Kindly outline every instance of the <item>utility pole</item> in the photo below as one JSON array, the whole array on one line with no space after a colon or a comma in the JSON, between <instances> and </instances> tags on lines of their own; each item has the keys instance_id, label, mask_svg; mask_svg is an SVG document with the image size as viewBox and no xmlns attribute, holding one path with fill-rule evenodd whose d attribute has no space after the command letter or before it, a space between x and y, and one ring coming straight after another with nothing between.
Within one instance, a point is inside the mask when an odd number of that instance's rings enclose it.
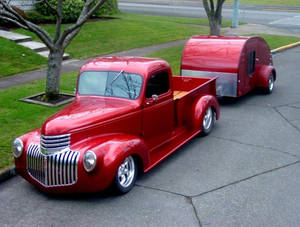
<instances>
[{"instance_id":1,"label":"utility pole","mask_svg":"<svg viewBox=\"0 0 300 227\"><path fill-rule=\"evenodd\" d=\"M234 8L233 13L232 24L232 28L237 28L239 23L239 0L234 0Z\"/></svg>"}]
</instances>

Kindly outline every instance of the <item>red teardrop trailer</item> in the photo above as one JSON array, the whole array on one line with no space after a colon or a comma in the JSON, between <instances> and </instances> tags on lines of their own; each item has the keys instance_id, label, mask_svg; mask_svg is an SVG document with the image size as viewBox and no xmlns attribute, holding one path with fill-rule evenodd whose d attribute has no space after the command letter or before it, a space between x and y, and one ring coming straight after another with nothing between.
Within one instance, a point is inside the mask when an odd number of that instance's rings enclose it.
<instances>
[{"instance_id":1,"label":"red teardrop trailer","mask_svg":"<svg viewBox=\"0 0 300 227\"><path fill-rule=\"evenodd\" d=\"M276 79L276 71L273 65L272 56L269 46L263 38L259 37L232 37L200 36L196 36L189 39L184 49L181 64L181 76L209 77L220 76L217 80L217 92L218 96L235 97L239 97L247 93L257 87L263 87L266 93L272 93L274 86L274 82Z\"/></svg>"}]
</instances>

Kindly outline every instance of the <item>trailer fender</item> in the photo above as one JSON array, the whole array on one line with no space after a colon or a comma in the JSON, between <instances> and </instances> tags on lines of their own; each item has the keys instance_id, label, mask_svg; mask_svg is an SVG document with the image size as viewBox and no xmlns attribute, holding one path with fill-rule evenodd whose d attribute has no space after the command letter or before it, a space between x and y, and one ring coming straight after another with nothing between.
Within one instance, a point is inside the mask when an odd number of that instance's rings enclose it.
<instances>
[{"instance_id":1,"label":"trailer fender","mask_svg":"<svg viewBox=\"0 0 300 227\"><path fill-rule=\"evenodd\" d=\"M195 103L193 107L193 116L192 114L193 120L192 125L194 129L202 130L202 124L203 120L206 110L210 107L212 107L215 113L216 117L217 121L218 120L220 115L219 106L218 102L215 96L210 95L207 95L200 97Z\"/></svg>"},{"instance_id":2,"label":"trailer fender","mask_svg":"<svg viewBox=\"0 0 300 227\"><path fill-rule=\"evenodd\" d=\"M272 66L264 65L262 66L258 66L257 69L257 87L260 87L267 88L269 84L268 84L271 73L273 73L274 77L274 82L276 79L276 71L274 67Z\"/></svg>"}]
</instances>

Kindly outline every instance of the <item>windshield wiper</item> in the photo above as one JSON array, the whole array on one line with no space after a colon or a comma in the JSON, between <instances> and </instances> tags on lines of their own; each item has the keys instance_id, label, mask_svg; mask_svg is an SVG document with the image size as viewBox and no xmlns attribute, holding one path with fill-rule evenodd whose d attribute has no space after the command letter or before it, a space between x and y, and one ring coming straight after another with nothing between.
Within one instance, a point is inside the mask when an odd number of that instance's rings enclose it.
<instances>
[{"instance_id":1,"label":"windshield wiper","mask_svg":"<svg viewBox=\"0 0 300 227\"><path fill-rule=\"evenodd\" d=\"M119 77L124 71L124 69L123 69L118 73L119 74L115 76L111 82L110 85L111 87L112 85Z\"/></svg>"}]
</instances>

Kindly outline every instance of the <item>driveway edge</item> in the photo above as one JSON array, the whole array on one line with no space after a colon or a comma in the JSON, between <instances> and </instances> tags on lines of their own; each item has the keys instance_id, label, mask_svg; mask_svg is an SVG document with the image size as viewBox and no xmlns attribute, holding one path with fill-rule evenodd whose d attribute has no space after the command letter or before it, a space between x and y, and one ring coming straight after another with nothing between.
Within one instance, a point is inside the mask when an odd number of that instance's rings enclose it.
<instances>
[{"instance_id":1,"label":"driveway edge","mask_svg":"<svg viewBox=\"0 0 300 227\"><path fill-rule=\"evenodd\" d=\"M288 45L282 46L271 51L272 54L275 54L286 50L289 49L299 46L300 46L300 40L299 42L293 43Z\"/></svg>"},{"instance_id":2,"label":"driveway edge","mask_svg":"<svg viewBox=\"0 0 300 227\"><path fill-rule=\"evenodd\" d=\"M0 175L0 183L1 183L17 175L14 164L13 166L10 167L4 170Z\"/></svg>"}]
</instances>

